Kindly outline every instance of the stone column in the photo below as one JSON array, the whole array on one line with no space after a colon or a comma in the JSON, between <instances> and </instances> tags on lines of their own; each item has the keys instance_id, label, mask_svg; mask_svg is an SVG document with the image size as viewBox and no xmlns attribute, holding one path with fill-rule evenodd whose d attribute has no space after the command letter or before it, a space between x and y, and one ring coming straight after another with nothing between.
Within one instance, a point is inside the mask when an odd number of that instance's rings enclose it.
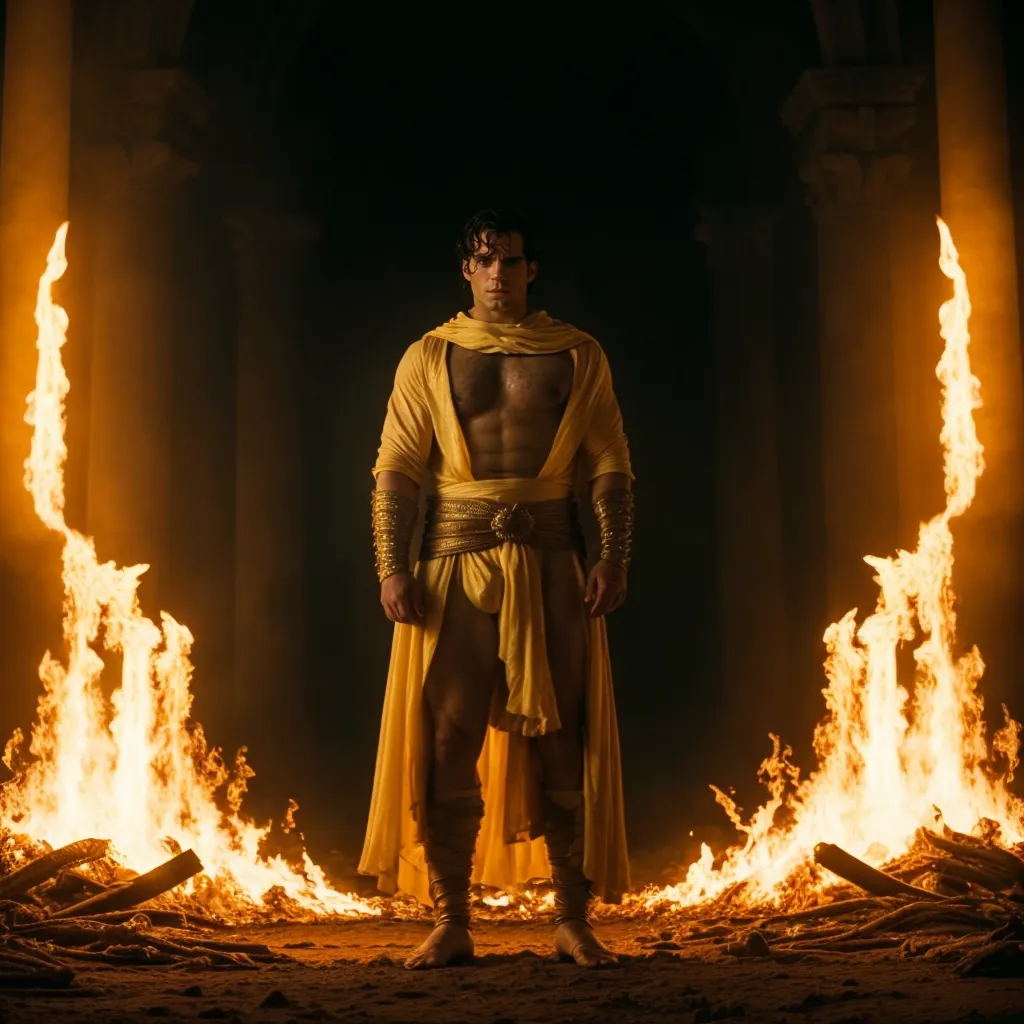
<instances>
[{"instance_id":1,"label":"stone column","mask_svg":"<svg viewBox=\"0 0 1024 1024\"><path fill-rule=\"evenodd\" d=\"M302 302L303 257L317 234L312 224L298 215L268 213L233 213L226 218L235 243L238 293L237 298L236 486L235 709L247 724L266 723L262 738L282 737L282 715L297 715L299 710L291 696L302 669L303 634L302 405L299 342Z\"/></svg>"},{"instance_id":2,"label":"stone column","mask_svg":"<svg viewBox=\"0 0 1024 1024\"><path fill-rule=\"evenodd\" d=\"M6 545L36 533L36 519L23 484L23 463L28 451L30 432L24 421L25 399L33 387L36 363L34 310L38 281L57 228L68 216L72 48L72 0L9 0L6 6L6 31L3 76L2 137L0 148L0 384L0 526Z\"/></svg>"},{"instance_id":3,"label":"stone column","mask_svg":"<svg viewBox=\"0 0 1024 1024\"><path fill-rule=\"evenodd\" d=\"M32 433L24 421L27 396L34 386L36 362L34 311L38 282L57 228L68 216L72 50L72 0L7 0L0 147L0 608L0 728L6 737L15 723L28 726L38 691L36 668L47 646L60 644L61 597L59 540L41 527L22 483Z\"/></svg>"},{"instance_id":4,"label":"stone column","mask_svg":"<svg viewBox=\"0 0 1024 1024\"><path fill-rule=\"evenodd\" d=\"M786 712L787 616L777 426L775 267L775 232L780 214L773 209L702 207L696 235L706 246L713 280L717 399L716 433L718 448L717 484L719 627L724 714L738 749L767 751L769 730L789 732L781 716Z\"/></svg>"},{"instance_id":5,"label":"stone column","mask_svg":"<svg viewBox=\"0 0 1024 1024\"><path fill-rule=\"evenodd\" d=\"M956 525L956 577L963 642L978 644L989 667L985 693L1009 696L1019 681L1024 587L1021 536L1024 525L1024 426L1018 284L1002 34L1001 0L934 0L934 34L941 204L968 279L972 305L970 358L980 382L983 406L974 413L986 463L973 507Z\"/></svg>"},{"instance_id":6,"label":"stone column","mask_svg":"<svg viewBox=\"0 0 1024 1024\"><path fill-rule=\"evenodd\" d=\"M118 80L110 93L112 135L90 143L86 155L93 183L90 213L92 296L89 466L87 488L87 529L96 539L99 556L124 564L149 563L140 592L149 615L159 613L161 571L166 572L174 335L174 251L181 184L196 174L199 167L165 136L163 121L182 119L184 112L202 108L202 95L179 69L139 72Z\"/></svg>"},{"instance_id":7,"label":"stone column","mask_svg":"<svg viewBox=\"0 0 1024 1024\"><path fill-rule=\"evenodd\" d=\"M924 75L913 68L831 68L806 71L783 109L783 120L797 140L801 160L800 175L807 184L818 227L822 432L828 621L833 621L855 606L865 613L873 610L876 592L864 555L891 553L897 540L899 496L889 249L890 210L897 186L910 167L904 141L914 119L914 100Z\"/></svg>"}]
</instances>

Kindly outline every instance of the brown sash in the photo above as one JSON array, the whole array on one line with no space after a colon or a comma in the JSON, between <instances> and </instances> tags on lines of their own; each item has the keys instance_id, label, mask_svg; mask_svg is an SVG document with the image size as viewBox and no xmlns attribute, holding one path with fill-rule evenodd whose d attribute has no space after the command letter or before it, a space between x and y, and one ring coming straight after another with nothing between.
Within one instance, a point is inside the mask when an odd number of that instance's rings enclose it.
<instances>
[{"instance_id":1,"label":"brown sash","mask_svg":"<svg viewBox=\"0 0 1024 1024\"><path fill-rule=\"evenodd\" d=\"M446 556L487 550L507 543L520 544L543 550L575 550L583 557L584 542L575 499L565 498L526 503L506 503L484 499L434 498L427 502L425 529L420 557L424 561Z\"/></svg>"}]
</instances>

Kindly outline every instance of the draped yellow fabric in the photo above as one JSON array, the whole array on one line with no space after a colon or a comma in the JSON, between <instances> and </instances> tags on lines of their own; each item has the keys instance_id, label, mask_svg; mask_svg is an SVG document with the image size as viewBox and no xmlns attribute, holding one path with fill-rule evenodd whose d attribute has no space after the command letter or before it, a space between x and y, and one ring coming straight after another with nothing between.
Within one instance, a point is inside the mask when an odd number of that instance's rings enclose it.
<instances>
[{"instance_id":1,"label":"draped yellow fabric","mask_svg":"<svg viewBox=\"0 0 1024 1024\"><path fill-rule=\"evenodd\" d=\"M572 349L594 340L591 336L566 323L553 319L543 310L531 314L518 324L498 324L477 320L462 312L431 332L431 336L443 338L465 348L488 353L499 353L524 355L551 354Z\"/></svg>"},{"instance_id":2,"label":"draped yellow fabric","mask_svg":"<svg viewBox=\"0 0 1024 1024\"><path fill-rule=\"evenodd\" d=\"M631 474L628 448L605 354L591 336L538 312L517 325L490 325L461 314L411 345L398 366L374 473L399 472L441 496L529 502L568 496L580 468L590 480L605 473ZM558 715L546 650L540 581L545 551L508 544L485 551L432 559L415 566L428 596L425 626L395 625L370 812L360 871L377 876L383 892L403 891L430 902L420 826L430 765L430 744L423 735L422 691L442 625L447 594L454 579L477 608L497 615L508 689L505 720L524 724L513 732L490 727L478 765L485 808L474 861L474 881L504 889L550 873L537 815L538 794L532 791L528 735L558 729ZM571 351L575 367L571 395L547 460L536 479L476 480L451 396L446 354L450 343L479 351L531 354ZM602 900L616 902L629 885L618 734L605 620L592 620L585 721L584 788L586 815L584 870Z\"/></svg>"}]
</instances>

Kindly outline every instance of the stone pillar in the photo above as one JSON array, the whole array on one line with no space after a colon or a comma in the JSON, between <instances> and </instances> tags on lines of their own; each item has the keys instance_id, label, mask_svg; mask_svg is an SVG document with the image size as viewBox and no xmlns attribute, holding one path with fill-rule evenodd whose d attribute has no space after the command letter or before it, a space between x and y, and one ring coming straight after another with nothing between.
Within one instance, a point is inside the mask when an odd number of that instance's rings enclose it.
<instances>
[{"instance_id":1,"label":"stone pillar","mask_svg":"<svg viewBox=\"0 0 1024 1024\"><path fill-rule=\"evenodd\" d=\"M298 347L301 321L303 257L316 235L313 225L300 216L268 213L233 213L226 218L235 243L237 276L236 510L235 711L252 727L264 722L263 739L283 736L282 715L297 715L299 710L293 698L302 668L303 636L303 560L301 356Z\"/></svg>"},{"instance_id":2,"label":"stone pillar","mask_svg":"<svg viewBox=\"0 0 1024 1024\"><path fill-rule=\"evenodd\" d=\"M890 209L897 185L910 168L904 140L914 120L914 100L924 75L913 68L831 68L806 71L783 109L783 120L798 141L801 177L807 184L818 227L823 475L826 530L827 618L832 622L854 606L864 614L873 610L876 592L864 555L891 553L898 538L899 498L889 251Z\"/></svg>"},{"instance_id":3,"label":"stone pillar","mask_svg":"<svg viewBox=\"0 0 1024 1024\"><path fill-rule=\"evenodd\" d=\"M962 612L960 634L966 644L977 642L988 665L986 693L1008 696L1019 681L1024 587L1021 536L1024 525L1024 421L1017 270L1000 0L934 0L934 34L941 204L968 279L972 305L970 358L980 382L983 406L974 413L986 463L973 507L956 525L956 584Z\"/></svg>"},{"instance_id":4,"label":"stone pillar","mask_svg":"<svg viewBox=\"0 0 1024 1024\"><path fill-rule=\"evenodd\" d=\"M3 78L2 137L0 144L0 362L0 527L6 545L36 533L36 519L23 484L23 462L28 453L30 430L24 422L25 398L33 388L36 363L34 310L38 281L57 227L68 215L72 46L72 0L10 0L6 5L6 30Z\"/></svg>"},{"instance_id":5,"label":"stone pillar","mask_svg":"<svg viewBox=\"0 0 1024 1024\"><path fill-rule=\"evenodd\" d=\"M38 692L35 670L47 646L60 643L61 598L59 540L39 524L22 481L32 433L24 421L27 394L33 389L37 359L34 314L37 286L56 230L68 215L72 49L72 0L7 0L0 147L0 608L0 725L6 738L14 724L28 725Z\"/></svg>"},{"instance_id":6,"label":"stone pillar","mask_svg":"<svg viewBox=\"0 0 1024 1024\"><path fill-rule=\"evenodd\" d=\"M775 232L780 212L771 209L703 207L696 235L706 245L713 280L717 399L716 433L718 448L717 484L719 628L724 713L737 749L768 751L768 731L790 732L784 719L787 708L787 615L777 427L775 265Z\"/></svg>"},{"instance_id":7,"label":"stone pillar","mask_svg":"<svg viewBox=\"0 0 1024 1024\"><path fill-rule=\"evenodd\" d=\"M149 563L140 592L148 614L156 616L160 602L160 572L166 571L174 336L174 252L181 185L198 171L198 166L164 136L164 119L177 120L202 107L202 95L179 69L138 72L118 79L109 96L111 134L90 143L86 154L92 183L90 211L92 296L89 465L87 488L87 530L95 537L99 556L123 564Z\"/></svg>"}]
</instances>

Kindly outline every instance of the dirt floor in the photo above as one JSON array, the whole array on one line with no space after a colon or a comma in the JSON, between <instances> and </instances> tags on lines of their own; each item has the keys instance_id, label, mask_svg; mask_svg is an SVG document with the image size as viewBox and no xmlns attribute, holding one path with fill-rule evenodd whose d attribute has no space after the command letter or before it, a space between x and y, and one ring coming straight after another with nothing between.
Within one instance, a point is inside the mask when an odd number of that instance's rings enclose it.
<instances>
[{"instance_id":1,"label":"dirt floor","mask_svg":"<svg viewBox=\"0 0 1024 1024\"><path fill-rule=\"evenodd\" d=\"M258 927L235 930L230 937L268 944L290 958L251 971L76 965L79 988L59 996L0 993L0 1024L78 1021L108 1024L140 1020L267 1022L408 1022L412 1024L527 1024L531 1022L668 1024L741 1019L745 1022L830 1022L834 1024L885 1024L901 1022L1024 1022L1024 979L962 979L947 965L897 959L892 952L805 955L801 960L737 960L717 948L696 956L685 949L652 948L652 922L608 922L600 934L623 958L620 968L587 972L551 957L549 927L534 923L483 923L477 927L478 964L418 974L404 970L401 960L428 933L428 923L361 921L355 923ZM660 945L672 947L671 926L666 925Z\"/></svg>"}]
</instances>

